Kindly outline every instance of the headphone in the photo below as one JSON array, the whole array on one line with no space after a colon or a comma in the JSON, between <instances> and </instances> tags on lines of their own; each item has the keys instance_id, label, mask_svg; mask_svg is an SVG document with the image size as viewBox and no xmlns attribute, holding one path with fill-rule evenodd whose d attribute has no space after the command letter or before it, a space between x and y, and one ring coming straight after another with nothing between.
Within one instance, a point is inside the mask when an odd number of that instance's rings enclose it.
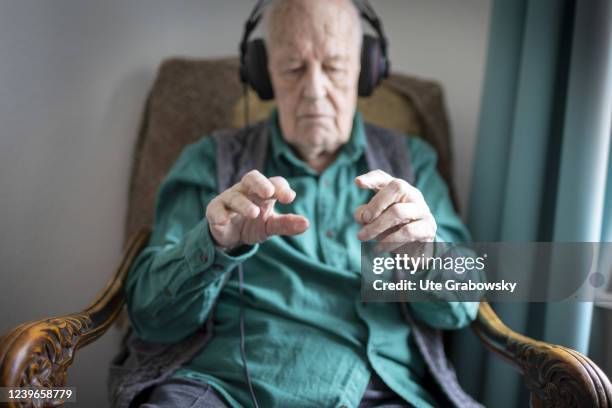
<instances>
[{"instance_id":1,"label":"headphone","mask_svg":"<svg viewBox=\"0 0 612 408\"><path fill-rule=\"evenodd\" d=\"M359 1L355 0L353 2L357 8L362 18L366 20L375 31L377 36L363 34L361 53L361 68L358 85L358 96L370 96L377 85L389 75L390 63L387 53L388 42L384 33L381 22L368 0ZM263 15L264 1L259 0L256 4L244 26L244 30L240 46L240 80L245 87L249 85L255 90L261 100L270 100L274 98L274 94L271 81L267 67L267 54L265 44L263 39L248 40L250 36L257 26Z\"/></svg>"}]
</instances>

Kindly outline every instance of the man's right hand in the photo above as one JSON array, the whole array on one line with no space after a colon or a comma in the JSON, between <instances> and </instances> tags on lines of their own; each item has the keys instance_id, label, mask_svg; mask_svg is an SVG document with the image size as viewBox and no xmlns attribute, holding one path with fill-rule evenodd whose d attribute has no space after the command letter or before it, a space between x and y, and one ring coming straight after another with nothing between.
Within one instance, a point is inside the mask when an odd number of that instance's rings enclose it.
<instances>
[{"instance_id":1,"label":"man's right hand","mask_svg":"<svg viewBox=\"0 0 612 408\"><path fill-rule=\"evenodd\" d=\"M243 244L251 245L265 240L272 235L294 235L304 232L309 226L309 222L305 217L294 214L278 214L273 210L277 199L282 204L291 203L295 198L296 194L283 177L273 177L267 178L257 170L253 170L244 175L241 181L223 192L210 201L206 209L206 215L211 233L215 241L216 246L223 250L228 251Z\"/></svg>"}]
</instances>

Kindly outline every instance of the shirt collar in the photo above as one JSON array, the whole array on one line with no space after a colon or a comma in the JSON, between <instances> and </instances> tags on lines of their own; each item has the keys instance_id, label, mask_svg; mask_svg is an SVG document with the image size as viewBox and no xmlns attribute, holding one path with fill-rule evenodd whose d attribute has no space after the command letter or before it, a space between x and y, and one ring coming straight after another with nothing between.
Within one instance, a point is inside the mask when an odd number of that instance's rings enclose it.
<instances>
[{"instance_id":1,"label":"shirt collar","mask_svg":"<svg viewBox=\"0 0 612 408\"><path fill-rule=\"evenodd\" d=\"M357 110L354 116L351 134L348 141L341 147L341 151L335 162L343 159L347 160L351 163L357 160L363 154L366 144L365 129L361 113ZM268 121L268 126L271 131L271 151L274 158L277 159L283 156L292 163L297 165L309 167L302 160L297 157L291 148L286 142L283 137L278 118L278 112L275 107L270 115Z\"/></svg>"}]
</instances>

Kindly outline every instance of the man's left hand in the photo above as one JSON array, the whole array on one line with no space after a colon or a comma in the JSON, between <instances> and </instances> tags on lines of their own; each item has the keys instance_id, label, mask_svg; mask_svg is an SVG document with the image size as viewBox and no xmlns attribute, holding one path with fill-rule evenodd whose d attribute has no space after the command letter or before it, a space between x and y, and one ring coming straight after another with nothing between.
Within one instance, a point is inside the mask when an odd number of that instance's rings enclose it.
<instances>
[{"instance_id":1,"label":"man's left hand","mask_svg":"<svg viewBox=\"0 0 612 408\"><path fill-rule=\"evenodd\" d=\"M433 242L435 238L437 227L435 220L421 192L403 179L395 178L381 170L375 170L354 178L356 185L361 188L375 190L376 194L367 204L359 205L354 214L355 220L364 226L356 236L362 241L367 241L374 238L388 247L398 247L409 242Z\"/></svg>"}]
</instances>

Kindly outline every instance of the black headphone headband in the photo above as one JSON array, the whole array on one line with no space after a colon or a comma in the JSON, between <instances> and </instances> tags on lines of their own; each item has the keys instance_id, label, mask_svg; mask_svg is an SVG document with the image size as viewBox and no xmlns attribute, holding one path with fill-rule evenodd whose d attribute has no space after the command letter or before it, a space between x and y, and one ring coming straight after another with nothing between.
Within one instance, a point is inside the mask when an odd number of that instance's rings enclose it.
<instances>
[{"instance_id":1,"label":"black headphone headband","mask_svg":"<svg viewBox=\"0 0 612 408\"><path fill-rule=\"evenodd\" d=\"M357 8L361 17L369 23L378 36L363 35L361 55L361 70L359 80L359 96L369 96L382 79L388 77L390 64L387 54L388 43L380 20L368 0L352 0ZM250 36L261 20L266 1L258 0L245 24L240 46L240 79L243 84L251 86L262 100L268 100L273 99L274 95L267 67L267 55L264 41L260 39L249 41Z\"/></svg>"}]
</instances>

